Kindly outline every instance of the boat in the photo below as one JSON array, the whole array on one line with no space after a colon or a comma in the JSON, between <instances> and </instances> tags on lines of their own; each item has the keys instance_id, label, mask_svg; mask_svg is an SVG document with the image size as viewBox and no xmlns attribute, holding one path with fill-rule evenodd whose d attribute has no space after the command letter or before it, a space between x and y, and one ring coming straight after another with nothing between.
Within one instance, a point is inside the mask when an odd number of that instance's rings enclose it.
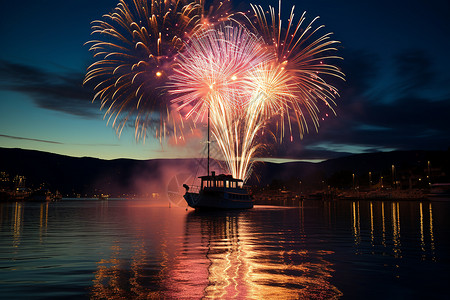
<instances>
[{"instance_id":1,"label":"boat","mask_svg":"<svg viewBox=\"0 0 450 300\"><path fill-rule=\"evenodd\" d=\"M47 189L43 188L41 188L39 189L34 191L25 199L29 201L42 202L52 201L52 196L51 192Z\"/></svg>"},{"instance_id":2,"label":"boat","mask_svg":"<svg viewBox=\"0 0 450 300\"><path fill-rule=\"evenodd\" d=\"M243 185L243 180L234 178L230 175L221 174L216 176L214 170L210 175L200 176L201 182L201 186L195 190L190 192L191 188L185 184L183 185L186 191L184 198L189 206L195 209L248 209L253 208L254 203L253 198L248 191Z\"/></svg>"},{"instance_id":3,"label":"boat","mask_svg":"<svg viewBox=\"0 0 450 300\"><path fill-rule=\"evenodd\" d=\"M234 178L230 175L221 174L216 176L215 171L210 172L209 162L210 158L210 126L209 109L208 111L208 128L207 151L208 155L207 160L207 175L198 177L201 181L200 187L190 186L183 184L183 188L187 189L183 197L189 206L195 209L223 210L238 209L252 209L254 204L253 198L250 194L247 188L243 186L243 180Z\"/></svg>"}]
</instances>

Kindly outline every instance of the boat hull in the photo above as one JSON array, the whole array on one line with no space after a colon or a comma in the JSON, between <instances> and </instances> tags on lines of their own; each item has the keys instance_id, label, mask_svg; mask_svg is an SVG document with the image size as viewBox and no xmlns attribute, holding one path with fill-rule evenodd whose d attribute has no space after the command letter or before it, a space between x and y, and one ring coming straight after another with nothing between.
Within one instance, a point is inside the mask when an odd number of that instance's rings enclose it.
<instances>
[{"instance_id":1,"label":"boat hull","mask_svg":"<svg viewBox=\"0 0 450 300\"><path fill-rule=\"evenodd\" d=\"M253 208L254 200L247 194L239 194L216 191L204 192L197 193L192 193L188 192L183 196L189 206L195 209L218 209L222 210L231 209L249 209Z\"/></svg>"}]
</instances>

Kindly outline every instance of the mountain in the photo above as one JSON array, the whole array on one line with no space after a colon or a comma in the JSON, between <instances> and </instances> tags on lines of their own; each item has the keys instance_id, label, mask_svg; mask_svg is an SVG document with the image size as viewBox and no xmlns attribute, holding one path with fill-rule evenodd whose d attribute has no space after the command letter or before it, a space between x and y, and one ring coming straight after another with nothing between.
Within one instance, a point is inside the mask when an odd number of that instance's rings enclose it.
<instances>
[{"instance_id":1,"label":"mountain","mask_svg":"<svg viewBox=\"0 0 450 300\"><path fill-rule=\"evenodd\" d=\"M86 157L78 158L31 150L0 148L0 171L3 177L8 175L11 185L16 175L25 176L27 187L35 188L44 183L52 191L58 190L65 196L72 196L78 194L89 196L102 193L118 196L148 196L153 193L182 192L182 183L192 184L195 177L204 174L205 161L198 159L164 159L142 160L123 159L107 160ZM430 174L438 181L449 180L450 168L450 150L445 151L400 151L360 154L328 160L320 163L294 162L280 164L272 163L260 163L255 165L253 177L247 182L252 185L294 188L300 184L311 189L321 188L325 184L343 188L355 183L352 176L357 178L360 184L369 181L369 172L371 172L371 180L375 182L384 175L386 182L393 181L392 173L396 180L417 180Z\"/></svg>"},{"instance_id":2,"label":"mountain","mask_svg":"<svg viewBox=\"0 0 450 300\"><path fill-rule=\"evenodd\" d=\"M105 160L85 157L79 158L31 150L0 148L0 171L9 175L11 183L16 175L25 176L26 180L25 185L34 189L44 183L52 191L58 190L65 196L73 196L79 194L88 196L103 193L114 195L148 195L155 192L159 193L164 191L164 185L169 171L186 169L195 170L198 160L190 159L169 159L139 160L125 159Z\"/></svg>"},{"instance_id":3,"label":"mountain","mask_svg":"<svg viewBox=\"0 0 450 300\"><path fill-rule=\"evenodd\" d=\"M324 184L339 188L348 188L354 184L353 177L357 180L357 184L365 185L369 186L369 181L375 184L384 178L385 182L399 181L403 187L409 186L414 183L420 181L430 175L432 182L448 182L450 174L450 149L446 151L403 151L383 152L359 154L328 160L318 163L293 162L282 164L274 164L266 163L261 166L257 166L257 173L262 174L259 183L261 185L265 185L273 183L278 180L291 188L301 181L303 185L308 186L312 189L322 189Z\"/></svg>"}]
</instances>

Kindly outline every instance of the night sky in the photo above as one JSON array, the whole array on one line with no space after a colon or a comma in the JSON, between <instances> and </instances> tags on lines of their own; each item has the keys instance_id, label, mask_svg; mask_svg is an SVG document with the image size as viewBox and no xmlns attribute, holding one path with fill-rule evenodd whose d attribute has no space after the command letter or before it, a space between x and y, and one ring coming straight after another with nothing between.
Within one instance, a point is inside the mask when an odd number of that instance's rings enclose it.
<instances>
[{"instance_id":1,"label":"night sky","mask_svg":"<svg viewBox=\"0 0 450 300\"><path fill-rule=\"evenodd\" d=\"M324 159L355 153L401 150L446 150L450 145L450 60L450 4L447 0L411 1L377 1L335 0L289 1L283 0L283 7L287 12L294 3L297 18L306 10L308 20L320 15L316 25L324 24L327 32L334 32L333 37L341 42L338 54L344 58L340 66L346 75L346 82L337 83L341 96L337 101L336 115L325 116L318 133L312 131L302 140L294 136L294 142L287 142L272 148L271 155L275 158L302 159ZM148 138L145 144L135 142L134 129L130 128L119 139L112 128L106 124L98 102L91 103L93 92L81 85L86 69L92 61L92 55L84 43L90 40L90 22L113 10L118 0L41 1L14 1L3 3L0 18L1 49L0 56L0 147L33 149L74 156L88 156L108 159L117 158L149 159L153 158L198 157L198 148L161 146L159 142ZM235 7L245 11L250 8L249 3L233 1ZM278 7L278 1L255 1L266 8L269 3Z\"/></svg>"}]
</instances>

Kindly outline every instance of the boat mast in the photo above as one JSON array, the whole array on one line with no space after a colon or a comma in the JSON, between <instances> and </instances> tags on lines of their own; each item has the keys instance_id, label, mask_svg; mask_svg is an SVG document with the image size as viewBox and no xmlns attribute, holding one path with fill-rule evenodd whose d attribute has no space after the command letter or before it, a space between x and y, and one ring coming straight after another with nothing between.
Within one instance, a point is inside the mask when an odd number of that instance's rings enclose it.
<instances>
[{"instance_id":1,"label":"boat mast","mask_svg":"<svg viewBox=\"0 0 450 300\"><path fill-rule=\"evenodd\" d=\"M207 157L207 176L209 176L210 172L210 161L209 163L210 157L210 109L208 105L208 119L207 132L208 130L207 139Z\"/></svg>"}]
</instances>

